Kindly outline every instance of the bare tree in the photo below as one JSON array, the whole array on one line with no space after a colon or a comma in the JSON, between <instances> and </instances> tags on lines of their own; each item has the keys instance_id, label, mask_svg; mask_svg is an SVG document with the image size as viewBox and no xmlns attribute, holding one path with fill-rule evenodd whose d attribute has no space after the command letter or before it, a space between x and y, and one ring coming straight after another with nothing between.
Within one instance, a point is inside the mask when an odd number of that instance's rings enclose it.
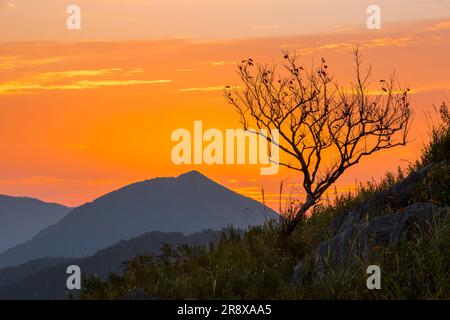
<instances>
[{"instance_id":1,"label":"bare tree","mask_svg":"<svg viewBox=\"0 0 450 320\"><path fill-rule=\"evenodd\" d=\"M278 129L280 137L279 147L283 154L278 164L299 172L303 175L302 185L306 193L306 199L295 213L284 221L284 232L289 235L309 210L316 204L327 189L350 167L358 163L362 158L383 149L387 149L406 144L406 139L412 115L408 97L408 89L398 84L395 76L391 76L389 80L380 80L379 90L369 90L370 67L364 74L361 70L361 56L358 48L354 50L355 80L347 89L334 82L328 71L328 67L323 57L319 64L307 70L298 63L299 59L296 54L284 53L284 64L279 72L276 65L256 65L252 59L244 60L239 64L238 73L243 85L239 87L227 87L225 94L227 101L233 105L239 113L244 129L254 128L271 130ZM266 138L270 143L273 139L269 134Z\"/></svg>"}]
</instances>

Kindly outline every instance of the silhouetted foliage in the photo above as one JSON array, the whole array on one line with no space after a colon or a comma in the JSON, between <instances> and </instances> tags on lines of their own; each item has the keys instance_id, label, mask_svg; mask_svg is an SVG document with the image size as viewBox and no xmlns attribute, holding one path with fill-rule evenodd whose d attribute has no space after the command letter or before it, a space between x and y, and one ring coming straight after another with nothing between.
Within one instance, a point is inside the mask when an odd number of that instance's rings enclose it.
<instances>
[{"instance_id":1,"label":"silhouetted foliage","mask_svg":"<svg viewBox=\"0 0 450 320\"><path fill-rule=\"evenodd\" d=\"M443 102L440 107L438 111L440 116L440 123L432 127L431 132L431 140L429 144L425 146L421 160L422 164L426 164L434 162L449 161L450 151L450 115L447 104Z\"/></svg>"}]
</instances>

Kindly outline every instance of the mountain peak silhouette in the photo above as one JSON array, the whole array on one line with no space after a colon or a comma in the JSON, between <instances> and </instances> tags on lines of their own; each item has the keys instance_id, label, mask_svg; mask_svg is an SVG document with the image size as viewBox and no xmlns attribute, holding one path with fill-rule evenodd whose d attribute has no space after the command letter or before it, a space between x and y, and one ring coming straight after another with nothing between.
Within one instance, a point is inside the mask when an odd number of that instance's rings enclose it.
<instances>
[{"instance_id":1,"label":"mountain peak silhouette","mask_svg":"<svg viewBox=\"0 0 450 320\"><path fill-rule=\"evenodd\" d=\"M189 171L179 175L178 178L187 177L192 176L201 177L208 178L200 172L196 170L192 170L190 171Z\"/></svg>"},{"instance_id":2,"label":"mountain peak silhouette","mask_svg":"<svg viewBox=\"0 0 450 320\"><path fill-rule=\"evenodd\" d=\"M177 177L167 178L162 177L130 184L74 209L60 221L37 234L33 239L0 254L0 266L16 265L34 259L44 257L78 257L93 254L99 249L107 247L123 239L129 239L151 231L191 233L207 229L218 230L231 225L237 228L244 229L251 225L262 224L267 218L277 218L277 214L262 204L228 189L196 171L190 171Z\"/></svg>"},{"instance_id":3,"label":"mountain peak silhouette","mask_svg":"<svg viewBox=\"0 0 450 320\"><path fill-rule=\"evenodd\" d=\"M212 180L210 179L198 171L197 170L193 170L179 175L176 179L203 179Z\"/></svg>"}]
</instances>

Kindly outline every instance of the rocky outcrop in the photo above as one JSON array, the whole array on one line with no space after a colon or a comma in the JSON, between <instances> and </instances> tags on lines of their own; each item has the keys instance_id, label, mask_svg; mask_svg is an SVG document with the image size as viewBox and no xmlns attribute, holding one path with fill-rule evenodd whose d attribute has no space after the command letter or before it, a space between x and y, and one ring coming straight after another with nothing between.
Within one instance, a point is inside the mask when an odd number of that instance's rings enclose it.
<instances>
[{"instance_id":1,"label":"rocky outcrop","mask_svg":"<svg viewBox=\"0 0 450 320\"><path fill-rule=\"evenodd\" d=\"M368 199L356 205L349 211L335 219L332 226L335 235L361 222L368 220L373 212L379 212L387 208L398 209L407 206L411 195L417 187L417 186L421 184L432 167L431 164L410 174L409 176L399 183L385 190L377 192Z\"/></svg>"},{"instance_id":2,"label":"rocky outcrop","mask_svg":"<svg viewBox=\"0 0 450 320\"><path fill-rule=\"evenodd\" d=\"M449 207L437 207L430 203L415 203L398 210L394 213L372 218L372 219L355 223L349 226L341 225L340 231L335 236L328 240L319 244L315 251L316 265L317 271L323 274L328 267L338 267L346 263L356 261L357 257L366 260L372 256L374 248L381 246L388 246L397 244L401 238L411 230L418 228L422 230L429 228L431 219L434 213L447 218L449 211ZM294 281L300 282L303 275L303 260L294 268Z\"/></svg>"}]
</instances>

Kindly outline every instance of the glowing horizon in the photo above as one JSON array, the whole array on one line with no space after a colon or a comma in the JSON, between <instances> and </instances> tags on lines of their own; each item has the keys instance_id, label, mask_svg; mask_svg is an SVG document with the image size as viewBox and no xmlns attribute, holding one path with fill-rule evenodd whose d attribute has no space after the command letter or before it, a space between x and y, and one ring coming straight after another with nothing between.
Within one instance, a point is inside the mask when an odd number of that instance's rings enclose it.
<instances>
[{"instance_id":1,"label":"glowing horizon","mask_svg":"<svg viewBox=\"0 0 450 320\"><path fill-rule=\"evenodd\" d=\"M236 63L249 56L259 63L280 61L282 50L291 49L301 54L305 66L325 56L339 83L348 84L353 72L351 51L355 44L360 45L366 65L373 64L373 82L389 76L394 69L400 80L410 85L415 117L408 146L378 153L351 169L337 184L337 189L346 191L359 182L380 178L386 172L414 161L427 137L428 127L424 116L450 94L449 65L444 62L450 50L450 21L443 19L400 23L386 29L373 31L361 30L301 35L289 34L213 40L184 39L83 41L79 39L70 41L10 41L9 37L1 38L0 57L0 165L0 193L34 197L47 201L76 206L130 183L160 176L177 176L185 171L196 170L231 189L260 201L264 189L266 203L278 210L278 191L281 180L287 186L296 185L301 177L283 168L277 176L265 177L259 175L259 165L174 166L170 160L170 151L174 144L170 139L171 132L178 128L192 128L193 120L202 120L208 128L228 129L240 128L239 118L233 108L225 103L222 92L225 85L240 85L236 73ZM303 195L301 189L294 189L294 195Z\"/></svg>"}]
</instances>

